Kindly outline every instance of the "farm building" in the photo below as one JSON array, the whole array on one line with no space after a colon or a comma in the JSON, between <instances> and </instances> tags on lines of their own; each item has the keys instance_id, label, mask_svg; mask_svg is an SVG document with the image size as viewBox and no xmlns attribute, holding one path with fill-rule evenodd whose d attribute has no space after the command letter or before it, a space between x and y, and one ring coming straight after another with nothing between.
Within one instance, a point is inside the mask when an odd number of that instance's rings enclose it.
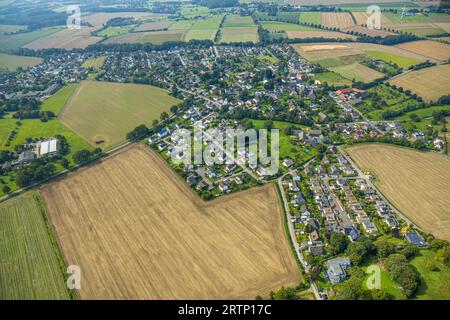
<instances>
[{"instance_id":1,"label":"farm building","mask_svg":"<svg viewBox=\"0 0 450 320\"><path fill-rule=\"evenodd\" d=\"M58 148L58 140L56 139L52 139L50 140L49 140L38 143L36 150L37 155L40 157L52 155L56 153Z\"/></svg>"}]
</instances>

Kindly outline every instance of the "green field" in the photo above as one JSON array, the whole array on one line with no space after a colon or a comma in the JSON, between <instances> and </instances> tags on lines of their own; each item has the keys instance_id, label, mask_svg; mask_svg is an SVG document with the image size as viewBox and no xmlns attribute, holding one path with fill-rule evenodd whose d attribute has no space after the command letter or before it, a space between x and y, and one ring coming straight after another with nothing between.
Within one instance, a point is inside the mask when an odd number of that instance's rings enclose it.
<instances>
[{"instance_id":1,"label":"green field","mask_svg":"<svg viewBox=\"0 0 450 320\"><path fill-rule=\"evenodd\" d=\"M421 118L422 119L432 117L433 112L438 111L445 110L450 111L450 105L446 105L444 106L434 106L409 112L404 114L404 115L394 118L396 120L410 120L410 116L411 114L415 114Z\"/></svg>"},{"instance_id":2,"label":"green field","mask_svg":"<svg viewBox=\"0 0 450 320\"><path fill-rule=\"evenodd\" d=\"M265 22L261 22L262 27L270 32L287 31L320 31L320 29L315 28L307 26L300 25L288 23L273 21L263 21Z\"/></svg>"},{"instance_id":3,"label":"green field","mask_svg":"<svg viewBox=\"0 0 450 320\"><path fill-rule=\"evenodd\" d=\"M255 17L260 21L280 21L290 23L298 23L300 14L299 12L283 12L279 11L276 16L270 15L268 13L264 12L257 12L255 13Z\"/></svg>"},{"instance_id":4,"label":"green field","mask_svg":"<svg viewBox=\"0 0 450 320\"><path fill-rule=\"evenodd\" d=\"M251 17L247 16L231 15L227 15L224 22L221 31L221 43L246 42L258 42L259 40L257 31L257 27Z\"/></svg>"},{"instance_id":5,"label":"green field","mask_svg":"<svg viewBox=\"0 0 450 320\"><path fill-rule=\"evenodd\" d=\"M306 23L319 24L317 25L321 24L321 16L320 12L302 12L300 15L299 21L302 23Z\"/></svg>"},{"instance_id":6,"label":"green field","mask_svg":"<svg viewBox=\"0 0 450 320\"><path fill-rule=\"evenodd\" d=\"M332 72L322 72L324 73L319 73L314 75L314 80L320 81L322 83L326 82L330 85L333 85L339 87L344 87L351 86L353 82L349 80L336 73Z\"/></svg>"},{"instance_id":7,"label":"green field","mask_svg":"<svg viewBox=\"0 0 450 320\"><path fill-rule=\"evenodd\" d=\"M220 26L223 16L214 16L201 20L197 20L188 31L185 36L185 41L194 40L192 39L201 40L214 40Z\"/></svg>"},{"instance_id":8,"label":"green field","mask_svg":"<svg viewBox=\"0 0 450 320\"><path fill-rule=\"evenodd\" d=\"M402 300L406 299L406 297L402 291L398 286L391 278L389 274L386 270L384 270L383 266L378 264L380 268L381 272L381 289L384 290L393 296L397 299ZM367 288L367 280L369 276L369 274L364 280L362 283L363 289L369 290ZM368 266L364 266L362 269L367 273L367 270Z\"/></svg>"},{"instance_id":9,"label":"green field","mask_svg":"<svg viewBox=\"0 0 450 320\"><path fill-rule=\"evenodd\" d=\"M7 33L11 33L27 29L27 26L15 25L0 25L0 35L3 35Z\"/></svg>"},{"instance_id":10,"label":"green field","mask_svg":"<svg viewBox=\"0 0 450 320\"><path fill-rule=\"evenodd\" d=\"M33 57L19 56L15 55L1 54L0 52L0 71L13 71L17 70L20 66L22 68L26 68L42 63L43 59L41 58Z\"/></svg>"},{"instance_id":11,"label":"green field","mask_svg":"<svg viewBox=\"0 0 450 320\"><path fill-rule=\"evenodd\" d=\"M168 29L168 30L173 31L182 30L186 31L186 30L190 29L194 22L192 21L194 20L179 20L181 21L177 21L170 25L170 26Z\"/></svg>"},{"instance_id":12,"label":"green field","mask_svg":"<svg viewBox=\"0 0 450 320\"><path fill-rule=\"evenodd\" d=\"M398 65L399 67L404 69L408 68L413 65L420 63L420 61L416 60L416 59L404 56L392 54L392 53L377 51L373 51L367 50L369 51L365 51L365 54L372 58L384 61L388 63L394 63Z\"/></svg>"},{"instance_id":13,"label":"green field","mask_svg":"<svg viewBox=\"0 0 450 320\"><path fill-rule=\"evenodd\" d=\"M211 11L212 10L206 7L200 6L185 5L180 11L179 11L181 15L187 18L192 18L198 16L204 16L208 15Z\"/></svg>"},{"instance_id":14,"label":"green field","mask_svg":"<svg viewBox=\"0 0 450 320\"><path fill-rule=\"evenodd\" d=\"M227 15L224 22L223 26L224 28L239 27L255 27L255 24L253 20L250 16L229 15Z\"/></svg>"},{"instance_id":15,"label":"green field","mask_svg":"<svg viewBox=\"0 0 450 320\"><path fill-rule=\"evenodd\" d=\"M57 32L61 30L61 28L46 28L48 29L43 29L35 31L8 36L0 36L0 52L8 52L19 49L23 46L35 40L39 39Z\"/></svg>"},{"instance_id":16,"label":"green field","mask_svg":"<svg viewBox=\"0 0 450 320\"><path fill-rule=\"evenodd\" d=\"M437 262L435 259L435 253L430 250L421 250L421 254L413 259L411 263L415 266L421 275L422 281L416 293L416 298L418 299L431 300L429 299L438 300L450 300L450 268L441 263ZM438 267L439 271L430 271L427 265L429 263L434 263Z\"/></svg>"},{"instance_id":17,"label":"green field","mask_svg":"<svg viewBox=\"0 0 450 320\"><path fill-rule=\"evenodd\" d=\"M417 36L421 37L435 35L439 35L447 33L442 29L440 28L414 28L412 29L402 29L399 31L404 32L411 33Z\"/></svg>"},{"instance_id":18,"label":"green field","mask_svg":"<svg viewBox=\"0 0 450 320\"><path fill-rule=\"evenodd\" d=\"M150 33L152 34L147 34L139 39L137 42L142 43L151 43L157 45L161 44L165 42L176 41L183 41L184 35L184 33L180 31L181 32L175 31L158 31L154 32Z\"/></svg>"},{"instance_id":19,"label":"green field","mask_svg":"<svg viewBox=\"0 0 450 320\"><path fill-rule=\"evenodd\" d=\"M150 125L154 119L158 119L162 111L169 112L170 107L179 104L179 100L168 95L168 91L147 85L127 84L87 81L83 81L68 102L60 116L62 122L94 146L106 149L123 142L127 133L139 125L144 124Z\"/></svg>"},{"instance_id":20,"label":"green field","mask_svg":"<svg viewBox=\"0 0 450 320\"><path fill-rule=\"evenodd\" d=\"M71 299L64 281L63 272L64 266L56 243L47 224L42 200L37 192L30 192L0 204L0 255L0 300L33 299L54 300Z\"/></svg>"},{"instance_id":21,"label":"green field","mask_svg":"<svg viewBox=\"0 0 450 320\"><path fill-rule=\"evenodd\" d=\"M279 155L280 159L289 158L293 160L297 163L302 163L317 155L317 151L312 148L306 148L302 146L291 144L291 136L287 135L284 130L288 127L294 126L298 129L302 129L302 126L293 124L288 122L277 121L273 121L273 129L279 129ZM262 129L266 128L264 120L252 120L253 125L255 129Z\"/></svg>"},{"instance_id":22,"label":"green field","mask_svg":"<svg viewBox=\"0 0 450 320\"><path fill-rule=\"evenodd\" d=\"M134 25L128 25L130 26L116 27L109 27L96 33L97 36L109 38L112 37L117 36L128 33L136 26Z\"/></svg>"},{"instance_id":23,"label":"green field","mask_svg":"<svg viewBox=\"0 0 450 320\"><path fill-rule=\"evenodd\" d=\"M83 68L101 68L104 64L105 61L107 57L105 56L100 56L98 57L89 59L85 61L82 65Z\"/></svg>"},{"instance_id":24,"label":"green field","mask_svg":"<svg viewBox=\"0 0 450 320\"><path fill-rule=\"evenodd\" d=\"M315 61L314 62L325 68L338 67L343 66L348 64L344 62L340 59L336 58L325 58L327 59L323 59Z\"/></svg>"},{"instance_id":25,"label":"green field","mask_svg":"<svg viewBox=\"0 0 450 320\"><path fill-rule=\"evenodd\" d=\"M57 115L58 115L60 111L77 87L79 85L76 83L71 83L66 85L60 89L43 103L41 106L41 110L44 111L51 111Z\"/></svg>"}]
</instances>

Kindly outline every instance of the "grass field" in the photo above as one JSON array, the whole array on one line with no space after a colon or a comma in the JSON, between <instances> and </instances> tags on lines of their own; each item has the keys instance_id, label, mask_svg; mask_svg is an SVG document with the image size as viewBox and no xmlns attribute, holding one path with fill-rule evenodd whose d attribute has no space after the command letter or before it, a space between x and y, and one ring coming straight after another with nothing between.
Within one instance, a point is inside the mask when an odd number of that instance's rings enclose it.
<instances>
[{"instance_id":1,"label":"grass field","mask_svg":"<svg viewBox=\"0 0 450 320\"><path fill-rule=\"evenodd\" d=\"M272 21L263 21L265 22L261 22L262 27L270 32L285 31L323 31L320 29L301 25L282 22Z\"/></svg>"},{"instance_id":2,"label":"grass field","mask_svg":"<svg viewBox=\"0 0 450 320\"><path fill-rule=\"evenodd\" d=\"M168 31L141 32L135 33L129 33L107 39L104 43L106 44L125 43L151 43L156 45L161 44L165 42L176 41L182 41L184 37L185 31L181 30L170 30Z\"/></svg>"},{"instance_id":3,"label":"grass field","mask_svg":"<svg viewBox=\"0 0 450 320\"><path fill-rule=\"evenodd\" d=\"M45 37L61 30L60 28L50 28L14 35L8 35L0 36L0 52L8 52L19 49L23 46L36 40L37 39Z\"/></svg>"},{"instance_id":4,"label":"grass field","mask_svg":"<svg viewBox=\"0 0 450 320\"><path fill-rule=\"evenodd\" d=\"M227 196L205 203L177 176L159 156L144 145L135 145L95 165L77 172L64 179L45 186L42 191L50 221L54 225L66 262L81 266L84 281L79 296L83 299L253 299L256 295L267 296L269 291L298 284L300 280L298 269L290 251L283 227L282 214L274 187L270 185Z\"/></svg>"},{"instance_id":5,"label":"grass field","mask_svg":"<svg viewBox=\"0 0 450 320\"><path fill-rule=\"evenodd\" d=\"M89 59L85 61L82 65L83 68L99 68L103 67L105 61L107 57L105 56L100 56L98 57Z\"/></svg>"},{"instance_id":6,"label":"grass field","mask_svg":"<svg viewBox=\"0 0 450 320\"><path fill-rule=\"evenodd\" d=\"M173 21L162 20L160 21L144 22L134 29L135 32L148 31L155 31L168 29L173 23Z\"/></svg>"},{"instance_id":7,"label":"grass field","mask_svg":"<svg viewBox=\"0 0 450 320\"><path fill-rule=\"evenodd\" d=\"M14 71L18 69L19 67L24 68L24 69L41 63L43 60L42 58L34 57L19 56L15 55L1 54L0 52L0 71Z\"/></svg>"},{"instance_id":8,"label":"grass field","mask_svg":"<svg viewBox=\"0 0 450 320\"><path fill-rule=\"evenodd\" d=\"M435 259L435 253L430 250L421 250L421 254L413 259L411 263L413 264L420 273L422 278L422 281L417 290L416 295L416 299L431 300L450 300L450 268L441 263L437 262ZM430 261L438 267L439 271L432 271L428 269L427 265Z\"/></svg>"},{"instance_id":9,"label":"grass field","mask_svg":"<svg viewBox=\"0 0 450 320\"><path fill-rule=\"evenodd\" d=\"M57 246L53 240L44 218L45 212L39 194L35 192L30 192L0 204L0 257L0 300L32 299L53 300L69 299L70 297L63 278L61 260Z\"/></svg>"},{"instance_id":10,"label":"grass field","mask_svg":"<svg viewBox=\"0 0 450 320\"><path fill-rule=\"evenodd\" d=\"M299 39L314 38L335 39L344 39L353 40L357 38L354 36L339 32L325 31L324 31L316 29L313 31L288 31L286 32L289 39Z\"/></svg>"},{"instance_id":11,"label":"grass field","mask_svg":"<svg viewBox=\"0 0 450 320\"><path fill-rule=\"evenodd\" d=\"M320 81L320 83L322 83L326 82L330 85L339 86L345 87L343 86L351 86L352 82L349 80L336 73L332 72L322 72L324 73L319 73L314 75L314 80Z\"/></svg>"},{"instance_id":12,"label":"grass field","mask_svg":"<svg viewBox=\"0 0 450 320\"><path fill-rule=\"evenodd\" d=\"M72 95L78 86L78 84L76 83L71 83L66 85L60 89L49 98L46 100L44 102L41 106L41 110L44 111L51 111L56 115L58 115L60 111L64 106L65 104Z\"/></svg>"},{"instance_id":13,"label":"grass field","mask_svg":"<svg viewBox=\"0 0 450 320\"><path fill-rule=\"evenodd\" d=\"M11 33L19 31L26 30L27 28L27 26L17 25L0 25L0 35L3 35L7 33Z\"/></svg>"},{"instance_id":14,"label":"grass field","mask_svg":"<svg viewBox=\"0 0 450 320\"><path fill-rule=\"evenodd\" d=\"M450 240L450 199L447 194L450 187L450 160L435 153L423 153L409 149L377 144L366 144L348 148L347 151L360 168L374 172L378 179L376 183L380 190L392 203L398 209L410 219L426 231L432 233L438 238Z\"/></svg>"},{"instance_id":15,"label":"grass field","mask_svg":"<svg viewBox=\"0 0 450 320\"><path fill-rule=\"evenodd\" d=\"M308 23L320 25L321 23L321 17L320 12L302 12L300 15L299 21L302 23Z\"/></svg>"},{"instance_id":16,"label":"grass field","mask_svg":"<svg viewBox=\"0 0 450 320\"><path fill-rule=\"evenodd\" d=\"M443 43L435 41L427 40L421 40L417 41L409 42L397 45L395 47L408 51L427 57L434 60L442 61L446 60L450 58L450 45Z\"/></svg>"},{"instance_id":17,"label":"grass field","mask_svg":"<svg viewBox=\"0 0 450 320\"><path fill-rule=\"evenodd\" d=\"M97 36L109 38L129 33L135 26L136 25L128 25L130 26L116 27L109 27L96 33Z\"/></svg>"},{"instance_id":18,"label":"grass field","mask_svg":"<svg viewBox=\"0 0 450 320\"><path fill-rule=\"evenodd\" d=\"M399 287L392 279L389 274L381 263L378 263L380 264L376 264L380 267L381 272L380 277L381 282L380 280L381 289L384 290L390 294L395 297L396 300L402 300L407 299L405 295ZM362 283L364 289L368 290L367 285L367 280L369 276L369 274L364 280ZM363 266L363 270L367 273L368 266ZM370 265L375 264L377 263L371 263L372 264Z\"/></svg>"},{"instance_id":19,"label":"grass field","mask_svg":"<svg viewBox=\"0 0 450 320\"><path fill-rule=\"evenodd\" d=\"M94 32L99 28L93 27L83 27L78 30L73 30L65 28L59 31L46 36L35 40L29 43L24 46L26 48L35 50L51 48L59 48L66 49L70 50L76 48L85 48L90 45L98 42L102 40L102 37L93 36L90 34Z\"/></svg>"},{"instance_id":20,"label":"grass field","mask_svg":"<svg viewBox=\"0 0 450 320\"><path fill-rule=\"evenodd\" d=\"M395 54L387 52L366 50L365 53L370 57L379 60L385 61L385 62L397 64L400 67L405 69L411 66L419 63L421 61L409 57Z\"/></svg>"},{"instance_id":21,"label":"grass field","mask_svg":"<svg viewBox=\"0 0 450 320\"><path fill-rule=\"evenodd\" d=\"M332 71L339 74L345 78L352 80L368 83L373 81L384 76L384 74L356 62L356 63L349 64L347 65L329 68Z\"/></svg>"},{"instance_id":22,"label":"grass field","mask_svg":"<svg viewBox=\"0 0 450 320\"><path fill-rule=\"evenodd\" d=\"M194 40L192 39L201 40L214 40L220 26L223 16L212 16L214 17L209 17L202 20L196 20L188 31L185 36L185 41Z\"/></svg>"},{"instance_id":23,"label":"grass field","mask_svg":"<svg viewBox=\"0 0 450 320\"><path fill-rule=\"evenodd\" d=\"M423 98L426 102L437 101L441 96L450 94L450 65L446 64L428 68L422 69L405 74L390 81L390 83L403 88L412 92Z\"/></svg>"},{"instance_id":24,"label":"grass field","mask_svg":"<svg viewBox=\"0 0 450 320\"><path fill-rule=\"evenodd\" d=\"M125 134L141 124L151 125L153 119L158 119L162 111L169 112L170 107L179 104L179 100L168 95L167 91L155 87L144 85L111 83L90 81L83 81L79 86L65 106L60 115L60 120L66 125L77 133L92 145L106 149L125 141Z\"/></svg>"},{"instance_id":25,"label":"grass field","mask_svg":"<svg viewBox=\"0 0 450 320\"><path fill-rule=\"evenodd\" d=\"M227 15L223 24L221 31L221 37L220 42L224 43L241 42L258 42L259 40L257 31L257 27L253 20L250 16Z\"/></svg>"}]
</instances>

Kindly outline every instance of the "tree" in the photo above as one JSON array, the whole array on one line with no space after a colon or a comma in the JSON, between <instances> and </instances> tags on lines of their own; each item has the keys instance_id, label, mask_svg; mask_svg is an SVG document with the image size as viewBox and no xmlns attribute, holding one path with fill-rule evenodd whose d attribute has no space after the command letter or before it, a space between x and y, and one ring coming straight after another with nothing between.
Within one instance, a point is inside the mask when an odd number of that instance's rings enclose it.
<instances>
[{"instance_id":1,"label":"tree","mask_svg":"<svg viewBox=\"0 0 450 320\"><path fill-rule=\"evenodd\" d=\"M438 250L446 247L449 246L449 242L445 240L444 240L435 239L431 241L429 245L429 248L435 252L439 251Z\"/></svg>"},{"instance_id":2,"label":"tree","mask_svg":"<svg viewBox=\"0 0 450 320\"><path fill-rule=\"evenodd\" d=\"M404 255L407 259L411 259L416 256L418 255L419 251L418 247L415 246L411 244L407 244L401 251L400 253Z\"/></svg>"},{"instance_id":3,"label":"tree","mask_svg":"<svg viewBox=\"0 0 450 320\"><path fill-rule=\"evenodd\" d=\"M165 121L166 120L170 117L169 116L167 112L162 112L160 116L161 121Z\"/></svg>"},{"instance_id":4,"label":"tree","mask_svg":"<svg viewBox=\"0 0 450 320\"><path fill-rule=\"evenodd\" d=\"M88 150L84 149L74 153L73 158L74 162L78 164L86 162L90 159L91 155L91 152Z\"/></svg>"},{"instance_id":5,"label":"tree","mask_svg":"<svg viewBox=\"0 0 450 320\"><path fill-rule=\"evenodd\" d=\"M342 233L336 232L335 232L331 234L330 240L329 251L331 255L335 255L344 252L346 249L349 241L346 235Z\"/></svg>"},{"instance_id":6,"label":"tree","mask_svg":"<svg viewBox=\"0 0 450 320\"><path fill-rule=\"evenodd\" d=\"M135 141L140 139L146 136L150 133L150 130L143 124L134 129L126 135L127 140L131 140Z\"/></svg>"},{"instance_id":7,"label":"tree","mask_svg":"<svg viewBox=\"0 0 450 320\"><path fill-rule=\"evenodd\" d=\"M66 169L68 169L70 164L69 165L69 161L65 158L64 158L62 159L61 160L61 165Z\"/></svg>"},{"instance_id":8,"label":"tree","mask_svg":"<svg viewBox=\"0 0 450 320\"><path fill-rule=\"evenodd\" d=\"M395 297L386 291L382 289L375 289L371 291L371 295L373 300L394 300Z\"/></svg>"},{"instance_id":9,"label":"tree","mask_svg":"<svg viewBox=\"0 0 450 320\"><path fill-rule=\"evenodd\" d=\"M396 251L396 246L392 243L385 240L384 240L376 243L377 254L379 258L385 258L387 257Z\"/></svg>"},{"instance_id":10,"label":"tree","mask_svg":"<svg viewBox=\"0 0 450 320\"><path fill-rule=\"evenodd\" d=\"M360 279L355 277L343 282L336 287L336 300L358 300L362 295L362 288L361 284L362 284Z\"/></svg>"},{"instance_id":11,"label":"tree","mask_svg":"<svg viewBox=\"0 0 450 320\"><path fill-rule=\"evenodd\" d=\"M3 193L8 194L11 190L9 186L5 185L2 187L2 189Z\"/></svg>"},{"instance_id":12,"label":"tree","mask_svg":"<svg viewBox=\"0 0 450 320\"><path fill-rule=\"evenodd\" d=\"M170 111L174 114L178 111L178 106L176 105L174 105L170 107Z\"/></svg>"},{"instance_id":13,"label":"tree","mask_svg":"<svg viewBox=\"0 0 450 320\"><path fill-rule=\"evenodd\" d=\"M275 292L271 292L270 298L273 300L298 300L298 298L295 293L295 289L291 288L286 288L282 287L282 288L278 290Z\"/></svg>"},{"instance_id":14,"label":"tree","mask_svg":"<svg viewBox=\"0 0 450 320\"><path fill-rule=\"evenodd\" d=\"M393 280L397 282L403 289L407 297L412 296L417 288L420 280L420 276L418 272L413 265L410 264L406 258L406 257L401 254L391 254L386 260L385 264L387 269Z\"/></svg>"}]
</instances>

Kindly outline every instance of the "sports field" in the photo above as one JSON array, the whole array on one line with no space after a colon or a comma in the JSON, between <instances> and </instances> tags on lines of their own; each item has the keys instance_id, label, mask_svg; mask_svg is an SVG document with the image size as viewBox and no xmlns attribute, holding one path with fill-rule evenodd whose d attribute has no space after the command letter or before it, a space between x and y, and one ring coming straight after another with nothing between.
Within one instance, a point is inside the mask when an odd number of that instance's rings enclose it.
<instances>
[{"instance_id":1,"label":"sports field","mask_svg":"<svg viewBox=\"0 0 450 320\"><path fill-rule=\"evenodd\" d=\"M421 97L427 102L436 101L442 96L450 94L450 65L446 64L418 70L400 76L390 81L391 84L401 87L414 93Z\"/></svg>"},{"instance_id":2,"label":"sports field","mask_svg":"<svg viewBox=\"0 0 450 320\"><path fill-rule=\"evenodd\" d=\"M378 144L365 144L346 149L348 153L361 169L373 172L377 176L376 184L380 190L392 203L396 208L426 231L442 239L450 240L450 197L447 196L450 189L450 159L436 153L423 153L410 149Z\"/></svg>"},{"instance_id":3,"label":"sports field","mask_svg":"<svg viewBox=\"0 0 450 320\"><path fill-rule=\"evenodd\" d=\"M43 60L42 58L34 57L19 56L15 55L1 54L0 52L0 71L6 71L4 70L10 71L14 71L18 69L19 67L24 68L24 69L41 63Z\"/></svg>"},{"instance_id":4,"label":"sports field","mask_svg":"<svg viewBox=\"0 0 450 320\"><path fill-rule=\"evenodd\" d=\"M32 299L53 300L70 299L62 273L64 269L57 245L47 226L44 218L45 214L41 198L37 192L30 192L6 201L0 204L0 300Z\"/></svg>"},{"instance_id":5,"label":"sports field","mask_svg":"<svg viewBox=\"0 0 450 320\"><path fill-rule=\"evenodd\" d=\"M65 258L68 263L79 265L83 271L84 284L79 292L81 299L252 299L257 295L268 296L269 292L284 286L295 286L300 280L298 269L290 251L282 221L282 214L274 187L270 185L227 196L205 203L176 175L158 155L144 145L135 145L95 165L77 172L61 180L45 186L42 190L50 220L54 226Z\"/></svg>"},{"instance_id":6,"label":"sports field","mask_svg":"<svg viewBox=\"0 0 450 320\"><path fill-rule=\"evenodd\" d=\"M142 124L150 125L154 119L158 119L162 112L169 112L170 107L179 104L179 100L168 95L167 91L154 87L146 85L112 83L91 81L82 81L59 115L61 122L76 132L93 146L107 149L124 141L127 132Z\"/></svg>"}]
</instances>

